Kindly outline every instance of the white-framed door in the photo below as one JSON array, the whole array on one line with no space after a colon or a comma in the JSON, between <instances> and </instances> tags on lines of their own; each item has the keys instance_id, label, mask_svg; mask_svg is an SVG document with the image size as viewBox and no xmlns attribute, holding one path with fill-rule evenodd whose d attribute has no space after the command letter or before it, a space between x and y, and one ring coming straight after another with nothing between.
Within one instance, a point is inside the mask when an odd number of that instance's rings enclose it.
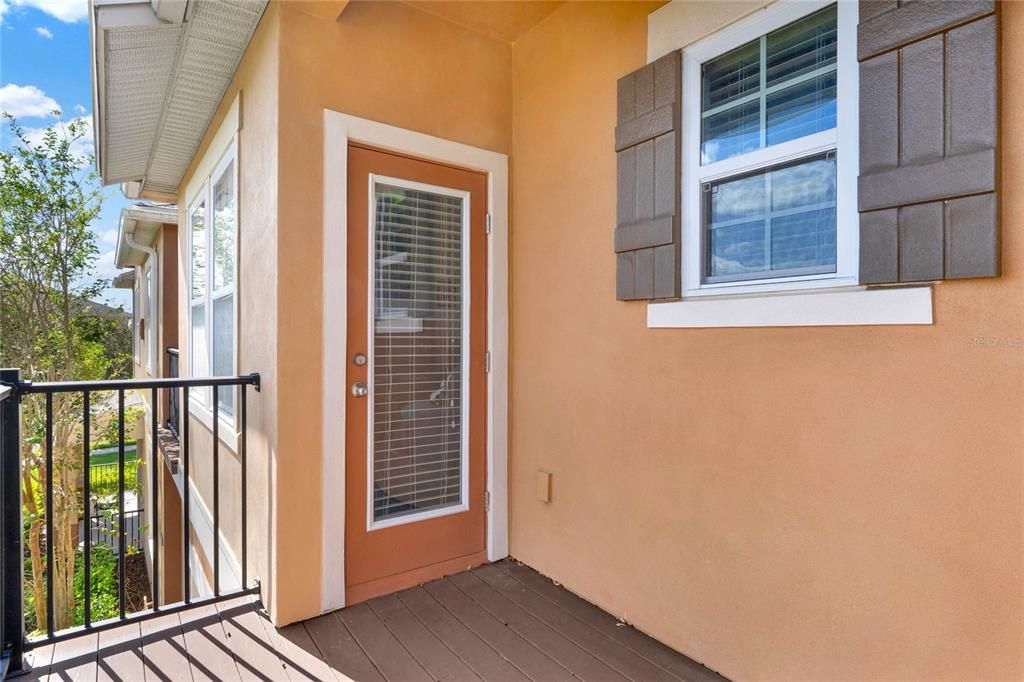
<instances>
[{"instance_id":1,"label":"white-framed door","mask_svg":"<svg viewBox=\"0 0 1024 682\"><path fill-rule=\"evenodd\" d=\"M336 112L324 110L323 297L323 371L322 570L321 611L328 611L345 606L345 428L348 385L344 378L349 360L346 355L348 276L348 179L348 146L352 142L482 173L487 179L488 248L487 257L487 347L489 370L486 377L487 560L494 561L508 556L507 498L508 272L508 160L506 155Z\"/></svg>"}]
</instances>

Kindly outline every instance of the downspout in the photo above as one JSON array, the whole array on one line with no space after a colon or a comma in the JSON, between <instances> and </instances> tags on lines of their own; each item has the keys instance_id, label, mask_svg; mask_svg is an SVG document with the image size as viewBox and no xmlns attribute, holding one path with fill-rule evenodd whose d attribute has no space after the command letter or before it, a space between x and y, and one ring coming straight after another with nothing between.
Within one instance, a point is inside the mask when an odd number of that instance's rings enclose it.
<instances>
[{"instance_id":1,"label":"downspout","mask_svg":"<svg viewBox=\"0 0 1024 682\"><path fill-rule=\"evenodd\" d=\"M156 258L158 254L154 248L140 244L133 239L133 234L126 231L124 234L126 242L129 246L145 253L151 258ZM140 273L142 266L138 265L135 268L137 277Z\"/></svg>"}]
</instances>

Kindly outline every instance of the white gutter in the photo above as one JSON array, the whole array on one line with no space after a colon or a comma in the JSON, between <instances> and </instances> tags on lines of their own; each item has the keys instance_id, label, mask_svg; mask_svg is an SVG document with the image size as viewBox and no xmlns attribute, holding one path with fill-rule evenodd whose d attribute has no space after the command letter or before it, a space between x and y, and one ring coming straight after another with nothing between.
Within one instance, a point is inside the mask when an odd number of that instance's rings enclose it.
<instances>
[{"instance_id":1,"label":"white gutter","mask_svg":"<svg viewBox=\"0 0 1024 682\"><path fill-rule=\"evenodd\" d=\"M177 207L166 205L151 205L139 204L122 209L119 223L117 243L115 249L115 266L120 267L128 267L138 256L132 257L131 253L142 254L147 257L155 256L156 252L152 246L152 237L162 224L177 224ZM145 230L140 236L142 241L135 239L134 235L141 224ZM150 245L142 243L147 241Z\"/></svg>"}]
</instances>

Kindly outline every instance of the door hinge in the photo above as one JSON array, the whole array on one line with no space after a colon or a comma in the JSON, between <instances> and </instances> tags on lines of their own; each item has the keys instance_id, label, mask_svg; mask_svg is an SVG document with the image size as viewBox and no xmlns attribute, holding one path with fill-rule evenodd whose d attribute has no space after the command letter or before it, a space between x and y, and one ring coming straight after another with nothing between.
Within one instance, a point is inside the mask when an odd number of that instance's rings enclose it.
<instances>
[{"instance_id":1,"label":"door hinge","mask_svg":"<svg viewBox=\"0 0 1024 682\"><path fill-rule=\"evenodd\" d=\"M490 505L491 495L489 491L485 491L485 511L490 511Z\"/></svg>"},{"instance_id":2,"label":"door hinge","mask_svg":"<svg viewBox=\"0 0 1024 682\"><path fill-rule=\"evenodd\" d=\"M484 368L486 373L490 373L491 369L491 355L490 351L485 351L484 358Z\"/></svg>"},{"instance_id":3,"label":"door hinge","mask_svg":"<svg viewBox=\"0 0 1024 682\"><path fill-rule=\"evenodd\" d=\"M485 228L485 233L489 235L492 231L492 217L490 213L486 213Z\"/></svg>"}]
</instances>

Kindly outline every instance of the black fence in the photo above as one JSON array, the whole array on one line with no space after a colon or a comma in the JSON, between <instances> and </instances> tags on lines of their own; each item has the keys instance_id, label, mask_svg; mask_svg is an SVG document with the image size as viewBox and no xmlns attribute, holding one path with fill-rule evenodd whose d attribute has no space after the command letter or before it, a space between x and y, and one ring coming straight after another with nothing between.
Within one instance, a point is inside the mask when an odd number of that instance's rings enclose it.
<instances>
[{"instance_id":1,"label":"black fence","mask_svg":"<svg viewBox=\"0 0 1024 682\"><path fill-rule=\"evenodd\" d=\"M258 581L249 582L247 572L246 398L248 386L259 392L260 380L258 373L234 377L35 383L21 381L19 369L0 369L0 550L0 607L0 650L3 656L0 673L7 674L21 672L23 652L38 645L66 640L84 633L109 629L130 621L138 621L259 591ZM152 543L150 586L153 607L128 614L125 594L127 549L134 536L129 532L133 524L141 548L149 537L159 537L158 466L149 466L150 482L146 503L153 511L149 527L130 522L133 511L125 509L125 395L127 391L150 391L150 406L159 406L159 391L166 390L176 398L180 391L182 405L188 405L190 389L212 389L213 423L212 467L213 505L213 537L218 539L220 526L219 481L219 390L238 390L240 486L241 587L229 590L221 590L219 542L212 542L213 595L194 599L191 594L189 465L190 449L188 419L181 423L181 463L186 493L182 496L183 560L183 602L160 605L159 542ZM46 487L41 491L45 509L45 539L54 538L54 396L69 396L79 415L82 433L82 466L87 473L90 465L91 397L103 391L117 394L118 472L116 507L109 509L118 563L118 617L92 622L90 589L84 590L84 624L61 630L54 630L54 542L45 541L46 625L45 634L30 639L24 629L24 560L21 491L21 401L28 396L41 395L45 401L45 433L43 445ZM90 550L99 537L91 532L80 534L84 545L84 585L91 585ZM158 409L150 409L150 453L158 453ZM83 496L87 510L91 496L89 474L82 476Z\"/></svg>"},{"instance_id":2,"label":"black fence","mask_svg":"<svg viewBox=\"0 0 1024 682\"><path fill-rule=\"evenodd\" d=\"M114 510L106 510L100 509L99 512L79 521L79 542L83 545L87 543L91 546L105 546L110 548L114 554L119 554L121 547L121 523ZM144 509L140 508L133 510L126 511L124 515L125 548L141 551L144 549L144 543L147 536L144 518Z\"/></svg>"}]
</instances>

